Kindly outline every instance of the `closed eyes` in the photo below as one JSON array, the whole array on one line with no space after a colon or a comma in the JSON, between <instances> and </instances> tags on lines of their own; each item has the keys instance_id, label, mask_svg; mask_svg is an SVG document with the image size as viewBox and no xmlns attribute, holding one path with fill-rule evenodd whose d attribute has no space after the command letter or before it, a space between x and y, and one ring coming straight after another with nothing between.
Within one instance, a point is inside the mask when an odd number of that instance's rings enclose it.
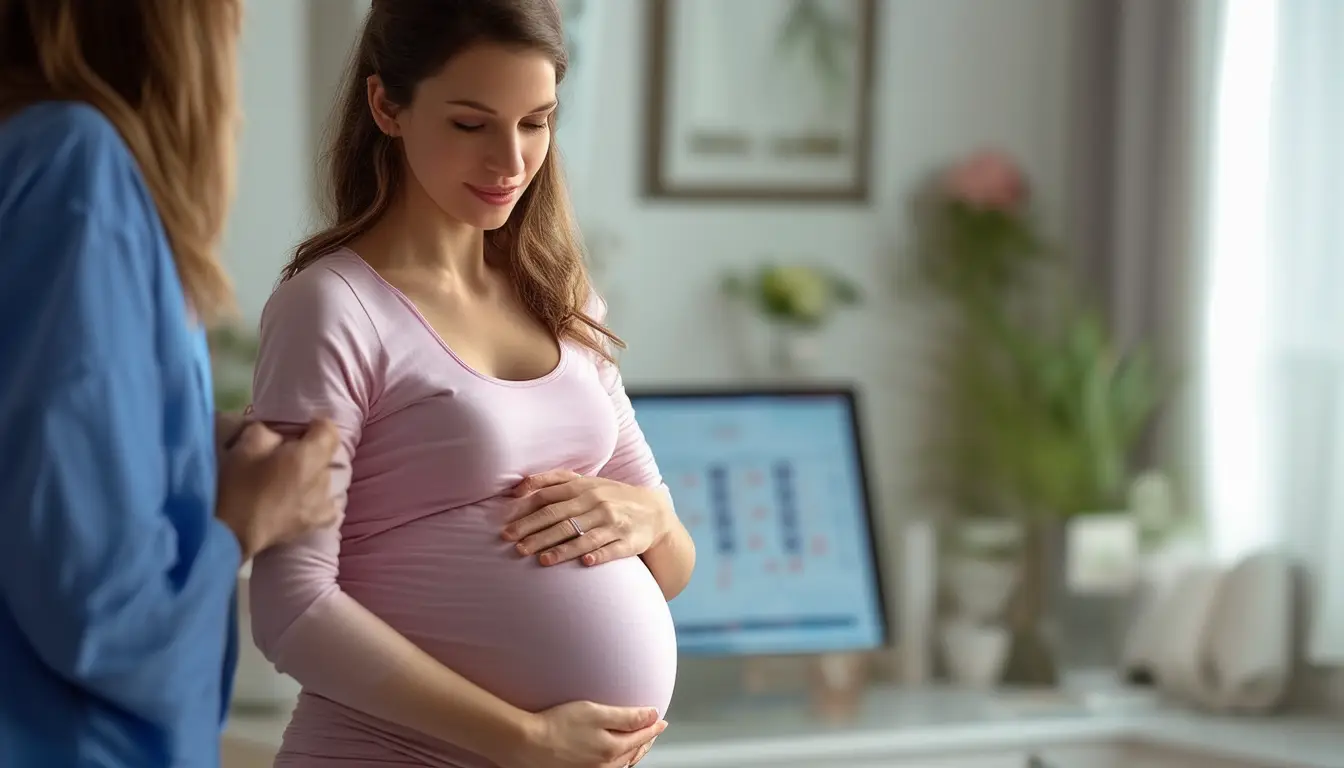
<instances>
[{"instance_id":1,"label":"closed eyes","mask_svg":"<svg viewBox=\"0 0 1344 768\"><path fill-rule=\"evenodd\" d=\"M485 127L485 123L467 123L459 121L452 121L453 126L460 131L471 133L481 130ZM549 125L545 122L539 123L525 123L521 124L522 128L527 131L534 132L545 130Z\"/></svg>"}]
</instances>

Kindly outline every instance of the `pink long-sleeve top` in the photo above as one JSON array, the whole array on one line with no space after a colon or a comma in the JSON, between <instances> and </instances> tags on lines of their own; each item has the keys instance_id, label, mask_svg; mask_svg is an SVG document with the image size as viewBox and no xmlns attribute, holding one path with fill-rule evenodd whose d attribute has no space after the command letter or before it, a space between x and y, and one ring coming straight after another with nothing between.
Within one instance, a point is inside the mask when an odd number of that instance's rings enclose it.
<instances>
[{"instance_id":1,"label":"pink long-sleeve top","mask_svg":"<svg viewBox=\"0 0 1344 768\"><path fill-rule=\"evenodd\" d=\"M558 468L654 487L662 482L615 367L580 346L564 343L557 368L538 380L504 381L475 371L455 356L409 300L356 254L344 248L325 257L278 287L262 314L260 355L254 376L254 417L269 423L300 424L323 414L334 420L342 437L334 490L345 511L339 526L265 553L254 562L250 592L254 640L269 660L303 686L277 765L379 764L482 768L489 763L459 748L366 714L398 659L374 631L382 621L447 666L491 692L530 712L577 699L667 710L676 672L675 636L668 607L650 572L638 557L589 568L576 563L546 568L518 555L499 535L514 499L507 494L524 476Z\"/></svg>"}]
</instances>

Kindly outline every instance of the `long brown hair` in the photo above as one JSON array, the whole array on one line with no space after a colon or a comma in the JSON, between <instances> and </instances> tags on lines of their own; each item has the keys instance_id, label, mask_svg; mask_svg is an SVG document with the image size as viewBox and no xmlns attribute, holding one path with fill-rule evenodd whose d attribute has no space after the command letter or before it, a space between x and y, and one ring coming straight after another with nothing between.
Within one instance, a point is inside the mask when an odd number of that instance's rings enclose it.
<instances>
[{"instance_id":1,"label":"long brown hair","mask_svg":"<svg viewBox=\"0 0 1344 768\"><path fill-rule=\"evenodd\" d=\"M0 0L0 116L40 100L84 101L101 111L117 129L137 161L166 232L184 292L194 312L206 323L216 322L233 310L233 290L217 255L233 186L233 153L237 116L236 50L241 20L240 0L118 0L112 3L83 0Z\"/></svg>"},{"instance_id":2,"label":"long brown hair","mask_svg":"<svg viewBox=\"0 0 1344 768\"><path fill-rule=\"evenodd\" d=\"M404 107L411 103L416 85L441 69L452 57L474 44L493 43L539 50L552 59L558 83L563 80L568 62L560 14L555 0L374 0L346 75L323 160L327 177L326 228L301 243L282 273L281 281L291 278L322 256L366 233L384 216L406 178L401 142L380 132L369 111L366 88L367 78L378 74L391 102ZM590 289L581 243L574 220L554 145L503 227L486 233L487 245L506 256L511 278L528 310L559 338L571 340L610 360L609 343L623 346L620 340L586 311Z\"/></svg>"}]
</instances>

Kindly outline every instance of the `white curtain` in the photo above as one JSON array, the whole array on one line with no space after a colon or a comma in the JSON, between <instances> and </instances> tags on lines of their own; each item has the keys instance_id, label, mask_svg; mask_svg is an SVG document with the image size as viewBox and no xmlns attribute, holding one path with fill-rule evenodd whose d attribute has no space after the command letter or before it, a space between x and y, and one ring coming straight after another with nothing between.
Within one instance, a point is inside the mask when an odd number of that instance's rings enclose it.
<instances>
[{"instance_id":1,"label":"white curtain","mask_svg":"<svg viewBox=\"0 0 1344 768\"><path fill-rule=\"evenodd\" d=\"M1344 665L1344 1L1332 0L1226 0L1222 9L1215 106L1212 124L1206 273L1208 289L1204 334L1204 418L1205 494L1215 554L1229 559L1263 547L1285 547L1307 564L1312 580L1308 654L1313 664Z\"/></svg>"}]
</instances>

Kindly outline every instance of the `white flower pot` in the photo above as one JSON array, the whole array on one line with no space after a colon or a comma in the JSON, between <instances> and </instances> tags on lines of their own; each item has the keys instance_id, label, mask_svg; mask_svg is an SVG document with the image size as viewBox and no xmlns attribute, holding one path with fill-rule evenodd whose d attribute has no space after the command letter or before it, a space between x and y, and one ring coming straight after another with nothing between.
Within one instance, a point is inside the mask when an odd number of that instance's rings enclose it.
<instances>
[{"instance_id":1,"label":"white flower pot","mask_svg":"<svg viewBox=\"0 0 1344 768\"><path fill-rule=\"evenodd\" d=\"M984 559L969 555L953 556L944 568L943 581L956 606L956 613L978 621L996 620L1002 617L1018 585L1021 570L1015 561Z\"/></svg>"},{"instance_id":2,"label":"white flower pot","mask_svg":"<svg viewBox=\"0 0 1344 768\"><path fill-rule=\"evenodd\" d=\"M1011 643L1011 634L1005 626L981 624L965 617L946 621L940 631L944 660L949 676L954 684L979 688L988 688L997 685L1001 680Z\"/></svg>"},{"instance_id":3,"label":"white flower pot","mask_svg":"<svg viewBox=\"0 0 1344 768\"><path fill-rule=\"evenodd\" d=\"M770 357L771 367L776 374L788 377L808 376L814 374L819 366L823 349L821 334L815 331L776 324L772 327Z\"/></svg>"}]
</instances>

